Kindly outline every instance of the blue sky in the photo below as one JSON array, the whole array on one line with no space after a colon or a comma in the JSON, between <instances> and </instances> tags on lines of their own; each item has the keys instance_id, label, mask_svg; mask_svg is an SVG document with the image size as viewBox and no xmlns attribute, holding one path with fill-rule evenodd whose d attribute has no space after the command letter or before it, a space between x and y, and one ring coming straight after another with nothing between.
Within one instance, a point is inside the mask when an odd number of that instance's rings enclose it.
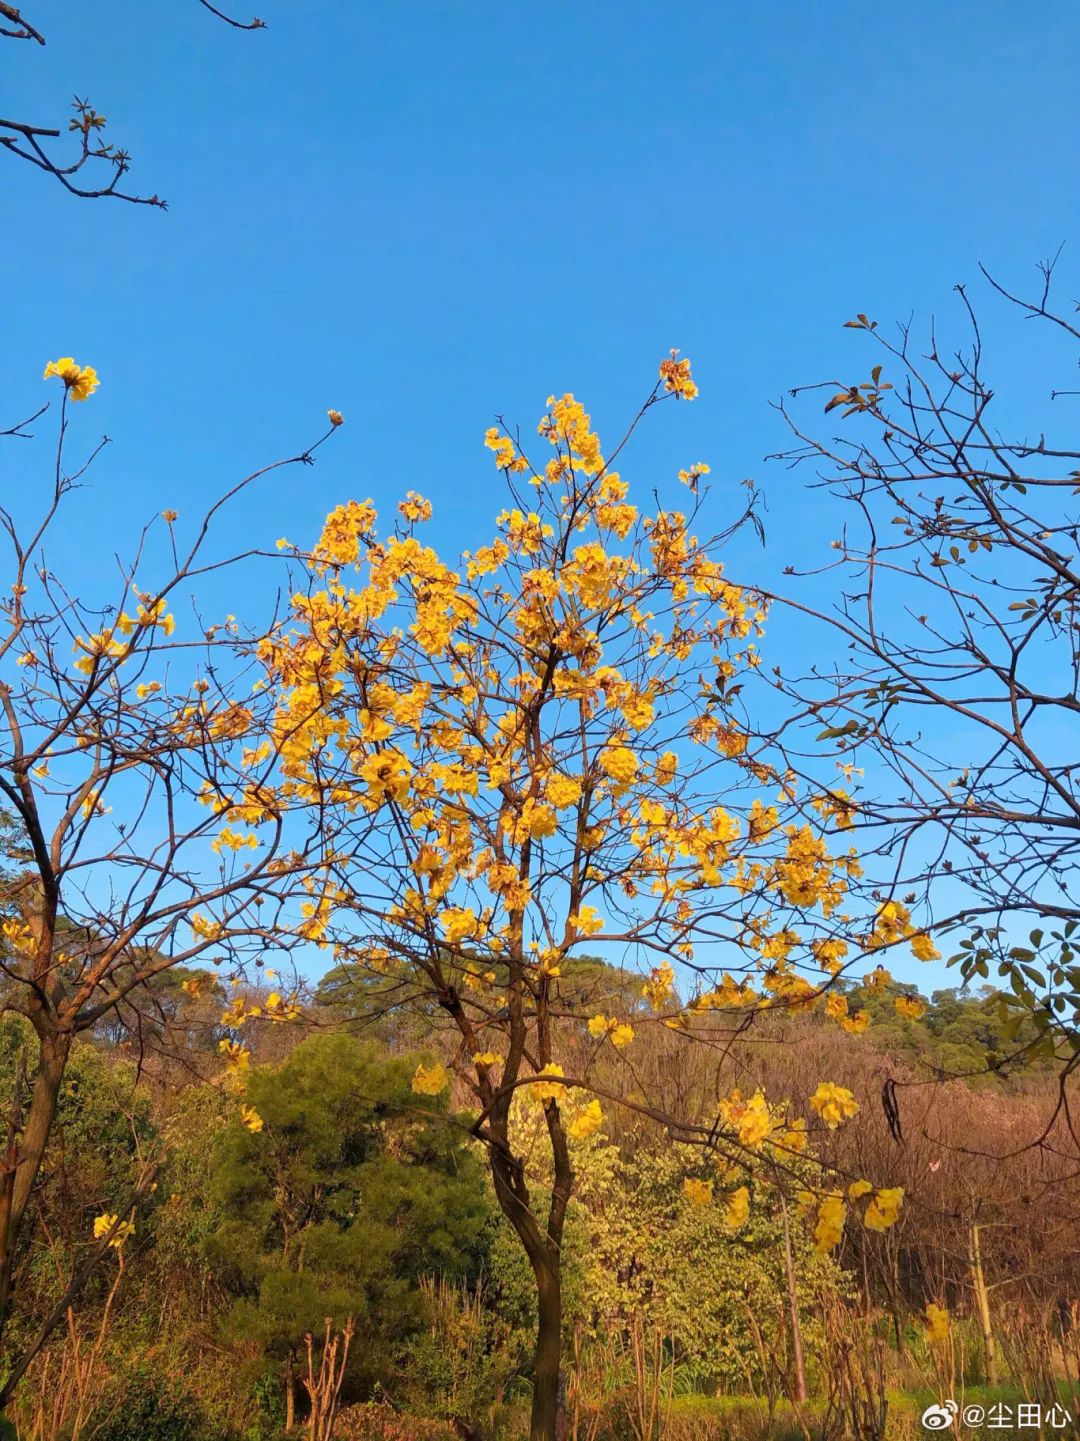
<instances>
[{"instance_id":1,"label":"blue sky","mask_svg":"<svg viewBox=\"0 0 1080 1441\"><path fill-rule=\"evenodd\" d=\"M785 440L769 402L792 384L850 371L857 339L840 325L849 316L952 315L954 282L975 279L978 260L1019 284L1064 240L1064 292L1077 274L1075 69L1080 19L1073 3L830 4L482 3L357 4L355 0L257 0L269 29L252 35L225 29L192 0L165 7L102 0L51 21L48 48L5 45L3 113L56 124L73 90L90 97L135 159L131 185L169 198L168 215L109 202L77 203L29 167L0 156L7 276L0 372L6 423L39 404L43 361L65 353L99 368L102 389L77 417L87 444L105 430L115 441L70 509L68 532L52 553L87 587L145 519L169 504L188 517L250 468L302 448L320 433L328 405L348 420L313 470L275 476L235 521L244 542L310 537L329 507L354 494L388 507L410 486L435 501L437 541L452 550L487 539L501 496L481 435L497 413L531 430L550 391L574 390L611 437L651 386L659 357L673 345L692 357L703 398L655 415L622 472L647 484L700 457L713 465L718 507L748 474L767 481L769 550L739 555L769 578L826 536L829 520L797 480L761 459ZM1013 325L994 365L1024 420L1044 404L1047 384ZM47 483L46 449L9 443L0 456L6 487L28 496Z\"/></svg>"}]
</instances>

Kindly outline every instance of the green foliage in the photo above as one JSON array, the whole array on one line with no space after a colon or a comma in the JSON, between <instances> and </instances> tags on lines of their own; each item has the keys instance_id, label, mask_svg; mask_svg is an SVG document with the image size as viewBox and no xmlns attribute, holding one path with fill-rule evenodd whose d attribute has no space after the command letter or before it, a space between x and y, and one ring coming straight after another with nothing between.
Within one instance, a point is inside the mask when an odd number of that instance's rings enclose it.
<instances>
[{"instance_id":1,"label":"green foliage","mask_svg":"<svg viewBox=\"0 0 1080 1441\"><path fill-rule=\"evenodd\" d=\"M74 1044L59 1096L50 1158L45 1168L47 1184L42 1190L42 1202L51 1208L57 1225L73 1219L76 1211L120 1207L128 1200L138 1172L138 1149L150 1147L156 1129L152 1121L148 1096L137 1087L136 1067L87 1042ZM7 1116L21 1057L26 1056L28 1075L32 1073L38 1040L30 1024L20 1016L8 1015L0 1019L0 1114Z\"/></svg>"},{"instance_id":2,"label":"green foliage","mask_svg":"<svg viewBox=\"0 0 1080 1441\"><path fill-rule=\"evenodd\" d=\"M205 1253L234 1300L227 1322L227 1333L280 1359L301 1348L305 1332L319 1332L327 1315L340 1325L351 1315L356 1325L354 1384L386 1375L395 1346L416 1330L424 1318L419 1283L431 1271L465 1281L478 1269L485 1204L478 1163L456 1129L440 1113L441 1103L425 1097L422 1109L409 1087L416 1060L389 1056L374 1046L341 1034L305 1040L281 1066L252 1071L246 1098L264 1120L263 1130L253 1135L236 1120L223 1129L213 1150L209 1194L218 1221L205 1242Z\"/></svg>"},{"instance_id":3,"label":"green foliage","mask_svg":"<svg viewBox=\"0 0 1080 1441\"><path fill-rule=\"evenodd\" d=\"M698 1386L728 1385L761 1374L755 1329L770 1350L782 1344L783 1313L776 1301L785 1294L782 1228L777 1197L761 1176L753 1183L749 1219L735 1233L726 1229L723 1205L694 1206L683 1194L683 1180L702 1171L701 1152L691 1147L643 1148L627 1159L614 1147L600 1142L583 1146L577 1162L578 1184L575 1225L586 1232L587 1242L579 1248L578 1313L594 1338L609 1337L633 1315L668 1338L680 1363L694 1373ZM792 1226L797 1291L807 1341L812 1345L818 1333L813 1304L842 1283L834 1262L813 1253L804 1227ZM745 1176L716 1182L718 1199L724 1185L744 1184Z\"/></svg>"},{"instance_id":4,"label":"green foliage","mask_svg":"<svg viewBox=\"0 0 1080 1441\"><path fill-rule=\"evenodd\" d=\"M872 1022L866 1038L876 1049L905 1058L937 1075L968 1077L977 1083L988 1078L1000 1080L1038 1066L1041 1058L1031 1050L1039 1035L1032 1021L1004 1004L1005 997L988 985L972 993L951 988L934 991L924 1016L917 1020L901 1018L894 1009L895 992L858 987L849 993L852 1009L866 1009ZM904 991L914 993L914 987L903 987Z\"/></svg>"},{"instance_id":5,"label":"green foliage","mask_svg":"<svg viewBox=\"0 0 1080 1441\"><path fill-rule=\"evenodd\" d=\"M197 1403L180 1381L163 1375L159 1366L147 1359L120 1376L109 1390L90 1428L96 1441L212 1441L203 1431Z\"/></svg>"},{"instance_id":6,"label":"green foliage","mask_svg":"<svg viewBox=\"0 0 1080 1441\"><path fill-rule=\"evenodd\" d=\"M425 1325L408 1343L403 1354L404 1395L412 1411L469 1423L494 1416L525 1366L531 1350L532 1330L514 1324L497 1304L488 1282L484 1278L472 1289L456 1286L442 1279L422 1282Z\"/></svg>"},{"instance_id":7,"label":"green foliage","mask_svg":"<svg viewBox=\"0 0 1080 1441\"><path fill-rule=\"evenodd\" d=\"M89 1042L74 1044L58 1100L58 1108L49 1149L28 1213L28 1225L15 1258L15 1306L9 1326L9 1344L18 1344L35 1331L43 1314L55 1301L63 1280L93 1246L93 1221L101 1212L124 1213L130 1204L140 1167L140 1156L153 1152L157 1135L148 1095L138 1087L135 1067ZM25 1055L31 1073L38 1040L31 1026L20 1016L0 1017L0 1115L6 1123L21 1058ZM106 1263L89 1282L87 1300L93 1304L109 1286L113 1267ZM137 1224L137 1242L141 1237L147 1215L145 1207Z\"/></svg>"}]
</instances>

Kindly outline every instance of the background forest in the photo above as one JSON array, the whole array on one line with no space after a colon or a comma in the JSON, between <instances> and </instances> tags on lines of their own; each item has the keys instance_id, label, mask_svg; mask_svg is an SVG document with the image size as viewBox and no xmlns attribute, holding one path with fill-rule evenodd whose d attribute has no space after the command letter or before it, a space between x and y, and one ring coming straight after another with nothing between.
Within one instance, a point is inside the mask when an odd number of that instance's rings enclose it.
<instances>
[{"instance_id":1,"label":"background forest","mask_svg":"<svg viewBox=\"0 0 1080 1441\"><path fill-rule=\"evenodd\" d=\"M535 1305L527 1276L464 1125L454 1127L455 1094L440 1117L417 1122L410 1085L418 1058L434 1059L423 1017L387 1020L345 974L330 974L296 1025L250 1022L251 1077L246 1090L264 1125L252 1134L229 1105L220 1055L222 989L213 978L192 998L194 973L172 972L155 995L155 1026L137 1037L113 1021L75 1049L57 1120L56 1158L35 1219L18 1329L32 1327L68 1269L88 1248L94 1217L123 1209L144 1156L168 1145L152 1201L33 1364L13 1410L21 1436L177 1439L279 1437L289 1418L303 1431L309 1408L307 1335L321 1339L326 1314L354 1320L334 1435L348 1437L517 1436L525 1423ZM942 1389L969 1402L1037 1393L1076 1378L1076 1177L1050 1131L1039 1149L1027 1144L1053 1114L1059 1087L1053 1064L1018 1060L993 991L938 991L918 1019L903 1018L878 993L849 993L874 1019L867 1037L846 1036L812 1014L777 1017L730 1079L795 1098L806 1097L822 1067L845 1077L866 1105L835 1139L854 1171L884 1171L918 1201L888 1233L852 1233L831 1256L819 1256L792 1214L787 1268L782 1193L756 1207L752 1223L733 1235L685 1194L701 1167L698 1149L673 1143L664 1128L613 1110L611 1126L579 1148L567 1243L567 1433L573 1437L797 1435L840 1423L849 1408L892 1409L895 1435ZM659 1028L642 1039L635 1069L661 1104L707 1111L726 1066ZM596 1005L637 1013L637 978L586 959L573 977ZM905 1104L906 1145L899 1151L877 1099L885 1079L916 1084ZM3 1073L9 1094L22 1026L10 1019L3 1030ZM569 1072L584 1041L569 1030L559 1048ZM990 1140L1005 1162L976 1154ZM800 1363L810 1400L800 1398Z\"/></svg>"}]
</instances>

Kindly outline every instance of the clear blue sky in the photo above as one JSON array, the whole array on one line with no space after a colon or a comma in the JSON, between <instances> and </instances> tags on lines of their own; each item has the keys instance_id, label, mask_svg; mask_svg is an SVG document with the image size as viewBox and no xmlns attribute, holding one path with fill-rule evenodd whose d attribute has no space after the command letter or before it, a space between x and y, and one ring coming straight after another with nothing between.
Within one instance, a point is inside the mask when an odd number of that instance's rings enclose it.
<instances>
[{"instance_id":1,"label":"clear blue sky","mask_svg":"<svg viewBox=\"0 0 1080 1441\"><path fill-rule=\"evenodd\" d=\"M1078 276L1076 63L1080 16L1073 1L808 5L787 0L667 7L641 3L362 3L358 0L255 0L270 28L254 35L229 31L192 0L158 6L102 0L94 6L43 7L48 49L3 42L3 114L55 124L73 91L89 96L135 159L132 186L168 197L168 215L109 202L75 202L39 173L0 155L6 274L0 378L7 422L38 404L43 361L65 353L99 368L102 390L79 412L80 434L115 439L70 513L64 559L88 582L125 535L167 504L188 515L251 467L303 447L319 434L328 405L344 410L348 423L312 470L272 480L243 520L245 540L306 539L339 499L370 495L387 508L410 486L434 499L439 542L455 549L488 537L499 484L480 437L497 412L531 429L550 391L575 390L607 438L650 388L660 354L675 345L692 357L703 399L661 411L622 471L647 482L699 457L712 463L719 496L784 441L768 402L790 385L851 369L853 337L839 325L858 309L883 319L951 310L953 283L974 278L978 259L1014 280L1067 240L1063 276ZM770 479L768 576L803 553L822 525L810 495L779 469ZM0 454L5 483L31 495L48 475L44 448L8 444ZM1019 349L996 361L1021 406L1046 394Z\"/></svg>"}]
</instances>

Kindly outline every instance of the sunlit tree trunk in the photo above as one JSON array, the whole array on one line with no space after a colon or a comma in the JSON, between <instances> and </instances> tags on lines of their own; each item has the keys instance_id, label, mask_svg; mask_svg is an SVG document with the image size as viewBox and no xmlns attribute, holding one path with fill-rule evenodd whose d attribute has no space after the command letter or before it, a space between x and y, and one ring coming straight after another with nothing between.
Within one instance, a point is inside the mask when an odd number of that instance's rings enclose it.
<instances>
[{"instance_id":1,"label":"sunlit tree trunk","mask_svg":"<svg viewBox=\"0 0 1080 1441\"><path fill-rule=\"evenodd\" d=\"M507 1138L490 1150L492 1173L499 1205L521 1241L534 1273L538 1312L538 1326L533 1358L533 1394L529 1441L560 1441L562 1292L561 1252L566 1209L572 1184L569 1156L556 1106L550 1101L546 1107L555 1163L547 1227L542 1229L529 1204L529 1196L521 1166L511 1153Z\"/></svg>"},{"instance_id":2,"label":"sunlit tree trunk","mask_svg":"<svg viewBox=\"0 0 1080 1441\"><path fill-rule=\"evenodd\" d=\"M15 1129L17 1143L9 1147L12 1154L6 1158L0 1209L0 1339L3 1335L10 1310L10 1284L19 1234L33 1187L37 1179L56 1115L60 1089L71 1045L71 1034L43 1028L39 1030L38 1051L28 1106Z\"/></svg>"},{"instance_id":3,"label":"sunlit tree trunk","mask_svg":"<svg viewBox=\"0 0 1080 1441\"><path fill-rule=\"evenodd\" d=\"M999 1377L996 1339L993 1332L988 1293L983 1268L979 1225L974 1222L970 1229L971 1252L970 1257L971 1271L984 1345L986 1383L991 1386L997 1386Z\"/></svg>"},{"instance_id":4,"label":"sunlit tree trunk","mask_svg":"<svg viewBox=\"0 0 1080 1441\"><path fill-rule=\"evenodd\" d=\"M296 1380L294 1368L294 1358L291 1350L286 1363L285 1378L285 1419L284 1428L286 1433L292 1433L295 1423L295 1394Z\"/></svg>"}]
</instances>

